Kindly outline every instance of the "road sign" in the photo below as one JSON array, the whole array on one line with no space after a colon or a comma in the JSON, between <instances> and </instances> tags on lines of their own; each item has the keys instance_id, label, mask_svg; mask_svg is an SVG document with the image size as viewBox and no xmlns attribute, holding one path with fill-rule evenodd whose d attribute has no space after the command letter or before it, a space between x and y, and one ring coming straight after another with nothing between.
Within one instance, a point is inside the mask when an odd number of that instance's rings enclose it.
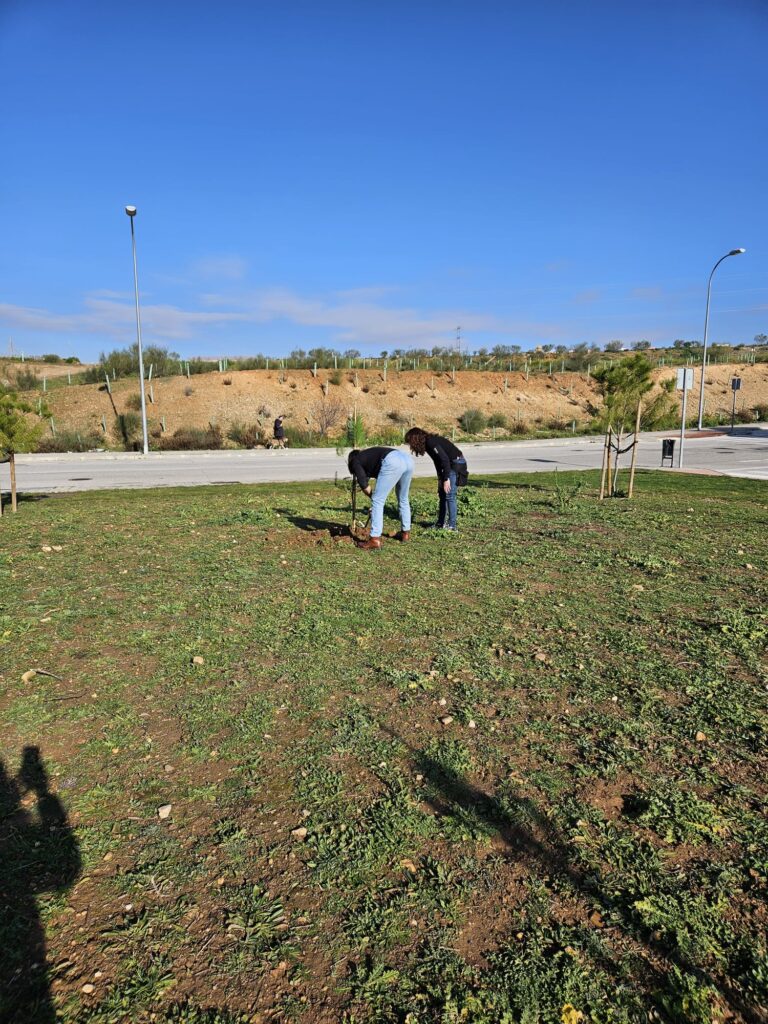
<instances>
[{"instance_id":1,"label":"road sign","mask_svg":"<svg viewBox=\"0 0 768 1024\"><path fill-rule=\"evenodd\" d=\"M687 400L687 393L694 387L694 370L691 368L681 368L677 370L677 390L682 392L681 426L680 435L680 441L678 461L678 468L682 469L684 462L684 452Z\"/></svg>"},{"instance_id":2,"label":"road sign","mask_svg":"<svg viewBox=\"0 0 768 1024\"><path fill-rule=\"evenodd\" d=\"M731 381L731 388L734 392L741 389L741 384L742 382L740 377L733 377Z\"/></svg>"}]
</instances>

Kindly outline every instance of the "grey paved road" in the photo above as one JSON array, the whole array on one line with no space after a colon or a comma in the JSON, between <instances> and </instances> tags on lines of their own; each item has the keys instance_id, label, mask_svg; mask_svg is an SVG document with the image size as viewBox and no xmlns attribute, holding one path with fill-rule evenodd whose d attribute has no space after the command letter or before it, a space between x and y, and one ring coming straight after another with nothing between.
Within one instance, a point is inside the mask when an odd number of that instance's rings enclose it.
<instances>
[{"instance_id":1,"label":"grey paved road","mask_svg":"<svg viewBox=\"0 0 768 1024\"><path fill-rule=\"evenodd\" d=\"M280 451L165 452L142 455L108 452L96 453L18 456L18 484L20 491L47 493L114 488L134 488L210 484L304 481L333 479L335 473L346 475L346 463L331 449L301 449ZM471 444L463 447L472 473L483 474L517 471L535 471L600 468L602 439L582 439ZM768 425L729 434L687 438L685 446L685 467L690 470L707 470L729 475L768 480ZM639 468L659 468L662 433L642 436L638 457ZM416 461L418 476L431 476L435 470L427 457ZM0 488L9 489L8 467L0 464Z\"/></svg>"}]
</instances>

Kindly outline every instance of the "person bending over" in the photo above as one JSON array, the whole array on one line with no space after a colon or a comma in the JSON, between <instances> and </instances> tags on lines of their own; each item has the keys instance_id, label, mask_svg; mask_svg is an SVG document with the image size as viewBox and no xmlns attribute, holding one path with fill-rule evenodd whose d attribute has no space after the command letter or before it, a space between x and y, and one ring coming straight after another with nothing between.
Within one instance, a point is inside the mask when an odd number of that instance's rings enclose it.
<instances>
[{"instance_id":1,"label":"person bending over","mask_svg":"<svg viewBox=\"0 0 768 1024\"><path fill-rule=\"evenodd\" d=\"M465 485L468 479L467 464L462 452L448 439L436 434L430 434L419 427L413 427L405 435L405 439L416 456L428 454L434 463L438 478L439 509L437 527L457 531L457 506L458 488Z\"/></svg>"},{"instance_id":2,"label":"person bending over","mask_svg":"<svg viewBox=\"0 0 768 1024\"><path fill-rule=\"evenodd\" d=\"M348 468L365 494L371 497L371 527L369 540L358 544L363 549L380 549L382 541L384 503L394 486L398 498L401 527L400 539L405 542L410 540L411 514L409 499L409 490L415 464L410 455L391 447L373 447L362 450L353 450L348 457ZM370 478L376 478L375 488L371 491Z\"/></svg>"}]
</instances>

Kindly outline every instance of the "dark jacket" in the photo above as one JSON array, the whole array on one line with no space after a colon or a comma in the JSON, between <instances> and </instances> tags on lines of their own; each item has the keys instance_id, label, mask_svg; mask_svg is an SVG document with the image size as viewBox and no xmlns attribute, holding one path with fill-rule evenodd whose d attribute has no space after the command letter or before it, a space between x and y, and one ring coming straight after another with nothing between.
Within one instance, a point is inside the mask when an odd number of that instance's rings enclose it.
<instances>
[{"instance_id":1,"label":"dark jacket","mask_svg":"<svg viewBox=\"0 0 768 1024\"><path fill-rule=\"evenodd\" d=\"M283 425L283 417L278 417L274 422L274 439L283 439L285 436L285 431Z\"/></svg>"},{"instance_id":2,"label":"dark jacket","mask_svg":"<svg viewBox=\"0 0 768 1024\"><path fill-rule=\"evenodd\" d=\"M372 447L359 451L355 457L350 457L349 466L350 471L363 489L367 488L370 477L378 478L383 460L396 449L389 447Z\"/></svg>"},{"instance_id":3,"label":"dark jacket","mask_svg":"<svg viewBox=\"0 0 768 1024\"><path fill-rule=\"evenodd\" d=\"M448 479L454 463L459 459L464 460L463 452L448 439L439 435L427 434L425 450L432 460L435 466L439 480L443 482ZM463 468L466 473L466 464Z\"/></svg>"}]
</instances>

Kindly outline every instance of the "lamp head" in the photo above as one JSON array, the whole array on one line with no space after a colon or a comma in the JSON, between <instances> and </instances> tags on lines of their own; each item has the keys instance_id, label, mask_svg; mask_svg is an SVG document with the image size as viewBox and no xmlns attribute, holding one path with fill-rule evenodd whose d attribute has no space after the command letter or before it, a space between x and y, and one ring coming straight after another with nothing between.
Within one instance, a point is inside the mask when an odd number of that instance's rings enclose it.
<instances>
[{"instance_id":1,"label":"lamp head","mask_svg":"<svg viewBox=\"0 0 768 1024\"><path fill-rule=\"evenodd\" d=\"M128 205L130 206L125 206L125 211L127 215L131 218L135 216L137 212L137 207Z\"/></svg>"},{"instance_id":2,"label":"lamp head","mask_svg":"<svg viewBox=\"0 0 768 1024\"><path fill-rule=\"evenodd\" d=\"M739 254L743 254L746 250L743 248L737 248L735 249L730 251L728 255L730 256L734 256Z\"/></svg>"}]
</instances>

